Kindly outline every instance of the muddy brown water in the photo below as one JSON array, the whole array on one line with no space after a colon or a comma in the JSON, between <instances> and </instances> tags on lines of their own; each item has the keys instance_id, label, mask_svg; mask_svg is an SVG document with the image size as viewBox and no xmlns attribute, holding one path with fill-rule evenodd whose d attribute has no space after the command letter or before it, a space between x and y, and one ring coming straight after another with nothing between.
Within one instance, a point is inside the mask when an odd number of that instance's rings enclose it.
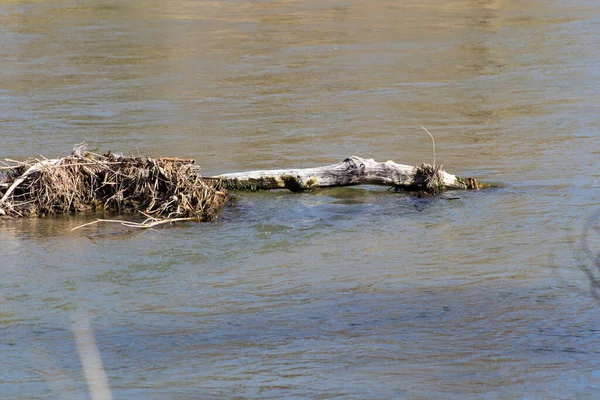
<instances>
[{"instance_id":1,"label":"muddy brown water","mask_svg":"<svg viewBox=\"0 0 600 400\"><path fill-rule=\"evenodd\" d=\"M77 310L89 314L114 398L213 398L594 399L600 396L600 302L591 297L582 267L591 266L580 245L586 221L599 209L598 176L600 11L594 1L326 1L284 2L44 1L0 1L0 157L61 156L83 140L92 148L134 154L196 158L206 174L253 169L313 166L334 163L351 154L409 164L432 161L431 143L419 126L424 125L436 136L437 158L449 172L502 184L497 189L420 199L371 187L330 189L302 195L283 192L240 194L236 207L226 210L217 222L129 232L115 227L69 231L93 216L0 222L0 397L21 399L84 398L87 390L70 323ZM591 250L600 249L600 237L593 228L587 235Z\"/></svg>"}]
</instances>

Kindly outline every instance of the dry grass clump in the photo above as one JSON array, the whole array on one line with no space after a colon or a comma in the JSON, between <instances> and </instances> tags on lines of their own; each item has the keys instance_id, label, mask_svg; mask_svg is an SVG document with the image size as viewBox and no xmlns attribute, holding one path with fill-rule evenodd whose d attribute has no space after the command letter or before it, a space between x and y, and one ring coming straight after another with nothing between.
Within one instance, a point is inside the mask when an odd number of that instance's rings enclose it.
<instances>
[{"instance_id":1,"label":"dry grass clump","mask_svg":"<svg viewBox=\"0 0 600 400\"><path fill-rule=\"evenodd\" d=\"M432 165L422 164L419 168L416 176L414 181L422 181L421 185L424 192L432 195L436 195L440 193L444 186L443 181L440 175L440 171L442 171L442 165ZM417 179L418 176L421 179Z\"/></svg>"},{"instance_id":2,"label":"dry grass clump","mask_svg":"<svg viewBox=\"0 0 600 400\"><path fill-rule=\"evenodd\" d=\"M218 211L227 202L228 194L222 190L218 180L204 180L193 160L183 160L171 158L127 157L110 153L100 155L86 151L85 145L78 145L70 155L59 159L30 159L24 162L9 160L0 167L0 214L15 217L48 216L85 211L107 210L122 213L139 213L154 221L177 219L204 221L212 220Z\"/></svg>"}]
</instances>

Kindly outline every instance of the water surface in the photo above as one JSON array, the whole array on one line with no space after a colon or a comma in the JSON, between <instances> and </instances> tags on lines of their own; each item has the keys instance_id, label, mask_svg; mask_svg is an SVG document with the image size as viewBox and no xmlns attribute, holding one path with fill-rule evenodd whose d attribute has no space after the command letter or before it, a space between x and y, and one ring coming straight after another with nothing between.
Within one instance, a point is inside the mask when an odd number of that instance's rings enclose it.
<instances>
[{"instance_id":1,"label":"water surface","mask_svg":"<svg viewBox=\"0 0 600 400\"><path fill-rule=\"evenodd\" d=\"M591 296L582 267L591 265L582 251L581 235L598 202L598 68L600 13L594 1L457 1L213 2L84 2L43 0L39 2L0 1L0 157L65 156L74 144L86 141L89 147L136 155L194 157L207 174L253 169L313 166L334 163L351 154L407 164L432 162L431 142L419 126L424 125L436 136L436 156L449 172L502 184L500 188L477 192L458 192L435 198L417 198L372 187L331 189L305 194L282 192L238 194L238 202L213 223L184 225L132 232L113 226L69 231L93 216L0 222L0 351L3 359L0 392L9 399L85 398L87 389L74 344L70 321L77 310L89 315L115 398L379 398L594 399L600 392L599 302ZM600 236L592 229L587 236L592 250L600 248Z\"/></svg>"}]
</instances>

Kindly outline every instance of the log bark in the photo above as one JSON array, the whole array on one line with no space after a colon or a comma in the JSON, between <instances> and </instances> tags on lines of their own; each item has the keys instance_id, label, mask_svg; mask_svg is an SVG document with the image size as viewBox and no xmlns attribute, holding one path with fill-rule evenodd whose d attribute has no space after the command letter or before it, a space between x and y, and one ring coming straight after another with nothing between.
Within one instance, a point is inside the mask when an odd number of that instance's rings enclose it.
<instances>
[{"instance_id":1,"label":"log bark","mask_svg":"<svg viewBox=\"0 0 600 400\"><path fill-rule=\"evenodd\" d=\"M352 156L339 163L315 168L268 170L231 173L214 176L213 179L220 179L226 188L236 190L253 190L288 189L294 192L299 192L328 187L361 185L366 184L389 186L399 189L422 191L434 194L444 190L466 190L479 189L479 184L475 178L464 178L450 174L442 170L441 165L435 166L424 164L417 166L413 166L398 164L392 161L381 162Z\"/></svg>"}]
</instances>

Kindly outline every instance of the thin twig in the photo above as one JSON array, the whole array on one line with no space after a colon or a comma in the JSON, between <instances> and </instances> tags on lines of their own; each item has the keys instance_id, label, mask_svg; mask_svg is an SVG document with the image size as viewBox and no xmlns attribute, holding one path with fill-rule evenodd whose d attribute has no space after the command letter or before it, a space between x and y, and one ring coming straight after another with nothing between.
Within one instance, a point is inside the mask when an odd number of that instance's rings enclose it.
<instances>
[{"instance_id":1,"label":"thin twig","mask_svg":"<svg viewBox=\"0 0 600 400\"><path fill-rule=\"evenodd\" d=\"M7 162L10 162L15 163L21 165L27 165L27 163L23 161L14 160L14 159L5 158L6 163Z\"/></svg>"},{"instance_id":2,"label":"thin twig","mask_svg":"<svg viewBox=\"0 0 600 400\"><path fill-rule=\"evenodd\" d=\"M435 141L433 135L423 126L420 127L431 137L433 149L433 165L435 168L436 164L436 156L435 145Z\"/></svg>"},{"instance_id":3,"label":"thin twig","mask_svg":"<svg viewBox=\"0 0 600 400\"><path fill-rule=\"evenodd\" d=\"M92 222L81 225L76 227L70 230L73 231L88 226L101 223L101 222L112 223L117 223L122 225L122 226L141 229L146 229L165 224L170 223L188 221L195 221L199 218L195 217L169 218L165 219L157 219L151 217L140 223L130 222L132 221L121 220L99 219Z\"/></svg>"}]
</instances>

